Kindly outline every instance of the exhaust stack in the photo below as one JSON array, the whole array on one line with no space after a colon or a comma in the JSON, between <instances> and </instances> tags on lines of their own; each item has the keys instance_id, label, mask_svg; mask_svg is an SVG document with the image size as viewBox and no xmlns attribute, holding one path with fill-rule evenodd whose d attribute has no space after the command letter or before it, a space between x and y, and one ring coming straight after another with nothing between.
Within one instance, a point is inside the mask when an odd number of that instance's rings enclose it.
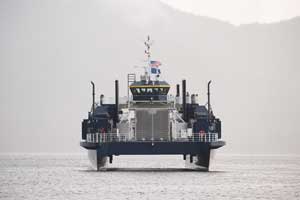
<instances>
[{"instance_id":1,"label":"exhaust stack","mask_svg":"<svg viewBox=\"0 0 300 200\"><path fill-rule=\"evenodd\" d=\"M116 124L119 120L119 87L118 80L115 80L115 118L114 122L115 121L114 125L116 128Z\"/></svg>"},{"instance_id":2,"label":"exhaust stack","mask_svg":"<svg viewBox=\"0 0 300 200\"><path fill-rule=\"evenodd\" d=\"M178 83L176 86L176 97L179 97L180 95L180 85Z\"/></svg>"},{"instance_id":3,"label":"exhaust stack","mask_svg":"<svg viewBox=\"0 0 300 200\"><path fill-rule=\"evenodd\" d=\"M184 121L188 120L186 118L187 114L186 109L186 80L182 80L182 105L183 115L183 119Z\"/></svg>"},{"instance_id":4,"label":"exhaust stack","mask_svg":"<svg viewBox=\"0 0 300 200\"><path fill-rule=\"evenodd\" d=\"M208 119L212 118L211 117L210 114L211 116L211 111L210 96L210 89L211 79L208 83L207 88L208 102Z\"/></svg>"},{"instance_id":5,"label":"exhaust stack","mask_svg":"<svg viewBox=\"0 0 300 200\"><path fill-rule=\"evenodd\" d=\"M100 96L100 104L102 107L104 100L104 95L102 93Z\"/></svg>"},{"instance_id":6,"label":"exhaust stack","mask_svg":"<svg viewBox=\"0 0 300 200\"><path fill-rule=\"evenodd\" d=\"M91 81L92 87L92 111L94 114L95 108L95 85L93 81Z\"/></svg>"}]
</instances>

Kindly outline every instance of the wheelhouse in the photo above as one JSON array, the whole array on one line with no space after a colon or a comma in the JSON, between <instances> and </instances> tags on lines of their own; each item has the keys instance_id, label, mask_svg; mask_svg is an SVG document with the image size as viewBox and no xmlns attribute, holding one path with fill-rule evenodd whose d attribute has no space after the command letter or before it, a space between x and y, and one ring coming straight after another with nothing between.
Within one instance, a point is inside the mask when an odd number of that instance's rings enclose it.
<instances>
[{"instance_id":1,"label":"wheelhouse","mask_svg":"<svg viewBox=\"0 0 300 200\"><path fill-rule=\"evenodd\" d=\"M137 82L133 83L130 87L131 92L133 96L133 100L136 101L166 101L168 92L169 92L170 86L169 84L163 81L159 81L161 82L151 82L148 84L143 83L141 82Z\"/></svg>"}]
</instances>

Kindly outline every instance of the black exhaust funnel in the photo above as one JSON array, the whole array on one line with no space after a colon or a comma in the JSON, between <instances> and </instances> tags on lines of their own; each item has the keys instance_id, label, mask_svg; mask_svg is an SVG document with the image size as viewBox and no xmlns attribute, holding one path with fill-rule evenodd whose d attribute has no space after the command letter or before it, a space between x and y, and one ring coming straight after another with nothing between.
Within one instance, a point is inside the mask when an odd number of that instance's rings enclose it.
<instances>
[{"instance_id":1,"label":"black exhaust funnel","mask_svg":"<svg viewBox=\"0 0 300 200\"><path fill-rule=\"evenodd\" d=\"M102 107L103 103L104 95L102 93L100 96L100 104Z\"/></svg>"},{"instance_id":2,"label":"black exhaust funnel","mask_svg":"<svg viewBox=\"0 0 300 200\"><path fill-rule=\"evenodd\" d=\"M187 113L186 108L187 110L186 101L186 80L182 80L182 103L183 119L185 121L187 121L186 116L187 118Z\"/></svg>"},{"instance_id":3,"label":"black exhaust funnel","mask_svg":"<svg viewBox=\"0 0 300 200\"><path fill-rule=\"evenodd\" d=\"M211 118L211 115L210 117L211 113L211 109L210 98L210 89L211 79L208 83L207 88L208 102L208 120L212 119Z\"/></svg>"},{"instance_id":4,"label":"black exhaust funnel","mask_svg":"<svg viewBox=\"0 0 300 200\"><path fill-rule=\"evenodd\" d=\"M119 120L119 87L118 80L115 80L115 118L114 122L115 121L114 125L116 129L116 124Z\"/></svg>"},{"instance_id":5,"label":"black exhaust funnel","mask_svg":"<svg viewBox=\"0 0 300 200\"><path fill-rule=\"evenodd\" d=\"M92 87L92 111L94 114L95 108L95 85L93 81L91 81Z\"/></svg>"},{"instance_id":6,"label":"black exhaust funnel","mask_svg":"<svg viewBox=\"0 0 300 200\"><path fill-rule=\"evenodd\" d=\"M180 95L180 85L178 83L176 86L176 97L179 97Z\"/></svg>"}]
</instances>

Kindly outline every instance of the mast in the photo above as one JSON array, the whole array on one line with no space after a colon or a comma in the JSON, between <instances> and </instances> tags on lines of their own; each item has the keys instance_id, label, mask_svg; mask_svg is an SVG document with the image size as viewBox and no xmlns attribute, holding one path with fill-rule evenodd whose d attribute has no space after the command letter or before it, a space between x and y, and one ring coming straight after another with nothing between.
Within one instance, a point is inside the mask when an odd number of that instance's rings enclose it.
<instances>
[{"instance_id":1,"label":"mast","mask_svg":"<svg viewBox=\"0 0 300 200\"><path fill-rule=\"evenodd\" d=\"M150 49L152 45L152 41L150 41L150 37L148 34L147 39L144 43L146 47L145 53L147 57L147 66L145 68L145 76L147 81L150 81L150 72L149 74L150 70L151 54Z\"/></svg>"}]
</instances>

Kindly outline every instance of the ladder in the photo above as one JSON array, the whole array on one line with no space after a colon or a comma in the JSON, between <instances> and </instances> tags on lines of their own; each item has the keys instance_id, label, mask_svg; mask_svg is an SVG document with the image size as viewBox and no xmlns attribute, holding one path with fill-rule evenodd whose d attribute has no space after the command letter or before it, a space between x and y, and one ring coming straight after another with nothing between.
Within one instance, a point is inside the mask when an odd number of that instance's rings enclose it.
<instances>
[{"instance_id":1,"label":"ladder","mask_svg":"<svg viewBox=\"0 0 300 200\"><path fill-rule=\"evenodd\" d=\"M128 74L127 77L127 82L128 82L127 86L127 90L128 104L128 109L130 105L130 97L129 86L136 81L136 74L130 73L132 74Z\"/></svg>"}]
</instances>

